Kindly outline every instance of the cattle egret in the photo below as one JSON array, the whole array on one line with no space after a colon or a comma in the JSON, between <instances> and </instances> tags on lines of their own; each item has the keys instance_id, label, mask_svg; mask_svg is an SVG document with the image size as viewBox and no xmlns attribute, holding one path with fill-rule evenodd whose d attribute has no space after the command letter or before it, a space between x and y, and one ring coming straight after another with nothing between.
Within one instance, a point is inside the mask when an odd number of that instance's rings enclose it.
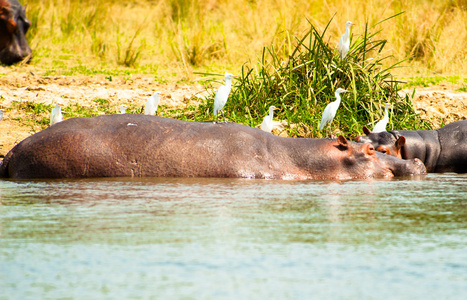
<instances>
[{"instance_id":1,"label":"cattle egret","mask_svg":"<svg viewBox=\"0 0 467 300\"><path fill-rule=\"evenodd\" d=\"M269 115L265 116L261 125L261 129L265 131L270 133L272 131L273 127L273 118L274 110L275 110L279 109L274 106L270 106L269 109Z\"/></svg>"},{"instance_id":2,"label":"cattle egret","mask_svg":"<svg viewBox=\"0 0 467 300\"><path fill-rule=\"evenodd\" d=\"M345 24L345 32L341 37L338 46L339 55L343 60L349 51L350 45L350 38L349 40L350 34L350 27L354 24L350 21L347 21Z\"/></svg>"},{"instance_id":3,"label":"cattle egret","mask_svg":"<svg viewBox=\"0 0 467 300\"><path fill-rule=\"evenodd\" d=\"M0 122L3 118L3 111L5 110L1 109L0 110Z\"/></svg>"},{"instance_id":4,"label":"cattle egret","mask_svg":"<svg viewBox=\"0 0 467 300\"><path fill-rule=\"evenodd\" d=\"M218 122L218 116L219 110L222 114L222 116L225 123L225 118L223 112L223 108L225 105L228 99L229 94L231 90L231 79L235 77L235 76L231 74L226 72L225 75L225 83L227 83L219 88L214 100L214 114L216 115L216 119Z\"/></svg>"},{"instance_id":5,"label":"cattle egret","mask_svg":"<svg viewBox=\"0 0 467 300\"><path fill-rule=\"evenodd\" d=\"M120 105L120 112L117 114L126 114L126 110L127 106L125 105Z\"/></svg>"},{"instance_id":6,"label":"cattle egret","mask_svg":"<svg viewBox=\"0 0 467 300\"><path fill-rule=\"evenodd\" d=\"M160 93L156 91L153 95L149 97L145 105L144 112L145 115L154 115L156 112L159 104L160 98L161 97Z\"/></svg>"},{"instance_id":7,"label":"cattle egret","mask_svg":"<svg viewBox=\"0 0 467 300\"><path fill-rule=\"evenodd\" d=\"M338 108L340 104L341 100L340 94L348 92L347 90L340 88L338 88L335 93L336 100L328 104L325 109L323 113L319 128L321 131L328 123L330 124L335 116Z\"/></svg>"},{"instance_id":8,"label":"cattle egret","mask_svg":"<svg viewBox=\"0 0 467 300\"><path fill-rule=\"evenodd\" d=\"M386 127L388 123L389 119L388 113L388 109L389 103L386 103L385 108L384 116L383 117L374 127L372 132L375 133L386 131Z\"/></svg>"},{"instance_id":9,"label":"cattle egret","mask_svg":"<svg viewBox=\"0 0 467 300\"><path fill-rule=\"evenodd\" d=\"M53 108L51 112L50 125L51 126L57 123L62 121L63 120L62 111L61 113L61 108L60 104L57 103L55 107Z\"/></svg>"}]
</instances>

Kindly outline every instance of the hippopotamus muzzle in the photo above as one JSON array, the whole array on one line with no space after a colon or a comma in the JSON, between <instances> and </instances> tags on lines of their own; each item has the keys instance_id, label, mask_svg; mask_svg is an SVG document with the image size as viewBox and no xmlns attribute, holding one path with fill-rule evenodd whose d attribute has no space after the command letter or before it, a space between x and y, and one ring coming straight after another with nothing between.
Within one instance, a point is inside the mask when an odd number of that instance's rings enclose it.
<instances>
[{"instance_id":1,"label":"hippopotamus muzzle","mask_svg":"<svg viewBox=\"0 0 467 300\"><path fill-rule=\"evenodd\" d=\"M427 171L425 166L421 160L417 158L413 159L408 159L406 160L397 158L390 155L383 154L378 152L376 152L380 162L395 176L426 175Z\"/></svg>"}]
</instances>

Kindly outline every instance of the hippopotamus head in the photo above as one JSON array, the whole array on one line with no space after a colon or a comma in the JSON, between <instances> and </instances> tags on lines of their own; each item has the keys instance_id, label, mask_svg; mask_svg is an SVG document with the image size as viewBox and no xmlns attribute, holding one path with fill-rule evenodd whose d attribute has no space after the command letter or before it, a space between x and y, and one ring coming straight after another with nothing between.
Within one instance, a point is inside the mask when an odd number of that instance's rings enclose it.
<instances>
[{"instance_id":1,"label":"hippopotamus head","mask_svg":"<svg viewBox=\"0 0 467 300\"><path fill-rule=\"evenodd\" d=\"M356 174L364 174L366 175L361 177L379 177L377 175L385 177L416 175L426 174L426 169L423 163L418 159L414 159L406 160L377 152L371 143L367 142L355 143L347 141L343 136L339 136L337 140L339 147L346 150L346 155L343 159L343 163L347 171Z\"/></svg>"},{"instance_id":2,"label":"hippopotamus head","mask_svg":"<svg viewBox=\"0 0 467 300\"><path fill-rule=\"evenodd\" d=\"M25 59L29 59L32 52L25 35L29 28L31 23L26 17L25 8L16 0L0 0L0 61L2 64L9 65L19 62Z\"/></svg>"},{"instance_id":3,"label":"hippopotamus head","mask_svg":"<svg viewBox=\"0 0 467 300\"><path fill-rule=\"evenodd\" d=\"M361 143L370 143L374 146L376 151L386 154L394 156L400 158L407 157L403 155L404 147L406 143L406 139L404 136L400 135L398 131L385 131L377 133L371 132L368 128L364 126L363 131L367 136L359 136L355 138L356 142Z\"/></svg>"}]
</instances>

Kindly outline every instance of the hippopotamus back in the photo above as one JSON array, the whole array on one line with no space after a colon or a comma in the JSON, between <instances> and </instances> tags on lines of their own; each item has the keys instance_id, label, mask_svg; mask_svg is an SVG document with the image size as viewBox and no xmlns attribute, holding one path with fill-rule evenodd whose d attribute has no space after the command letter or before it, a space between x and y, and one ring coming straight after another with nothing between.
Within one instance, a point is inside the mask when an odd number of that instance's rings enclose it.
<instances>
[{"instance_id":1,"label":"hippopotamus back","mask_svg":"<svg viewBox=\"0 0 467 300\"><path fill-rule=\"evenodd\" d=\"M72 118L56 124L26 139L17 145L9 152L0 168L0 177L23 178L60 178L138 176L268 178L287 179L336 179L386 177L396 175L419 174L424 173L424 166L418 162L406 161L375 153L371 145L348 142L343 136L338 139L307 139L278 137L258 129L234 123L191 122L144 115L123 114L102 116L90 118Z\"/></svg>"}]
</instances>

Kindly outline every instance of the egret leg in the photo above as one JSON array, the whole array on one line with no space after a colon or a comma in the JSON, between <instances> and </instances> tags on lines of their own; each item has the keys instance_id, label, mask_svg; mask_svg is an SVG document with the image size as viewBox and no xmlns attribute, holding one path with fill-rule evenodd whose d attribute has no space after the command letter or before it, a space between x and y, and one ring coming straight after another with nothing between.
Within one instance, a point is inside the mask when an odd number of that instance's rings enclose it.
<instances>
[{"instance_id":1,"label":"egret leg","mask_svg":"<svg viewBox=\"0 0 467 300\"><path fill-rule=\"evenodd\" d=\"M226 123L224 115L223 110L220 110L222 114L223 119L223 123Z\"/></svg>"},{"instance_id":2,"label":"egret leg","mask_svg":"<svg viewBox=\"0 0 467 300\"><path fill-rule=\"evenodd\" d=\"M333 132L332 127L332 123L331 121L329 128L330 132L329 133L329 137L332 138L332 134Z\"/></svg>"}]
</instances>

